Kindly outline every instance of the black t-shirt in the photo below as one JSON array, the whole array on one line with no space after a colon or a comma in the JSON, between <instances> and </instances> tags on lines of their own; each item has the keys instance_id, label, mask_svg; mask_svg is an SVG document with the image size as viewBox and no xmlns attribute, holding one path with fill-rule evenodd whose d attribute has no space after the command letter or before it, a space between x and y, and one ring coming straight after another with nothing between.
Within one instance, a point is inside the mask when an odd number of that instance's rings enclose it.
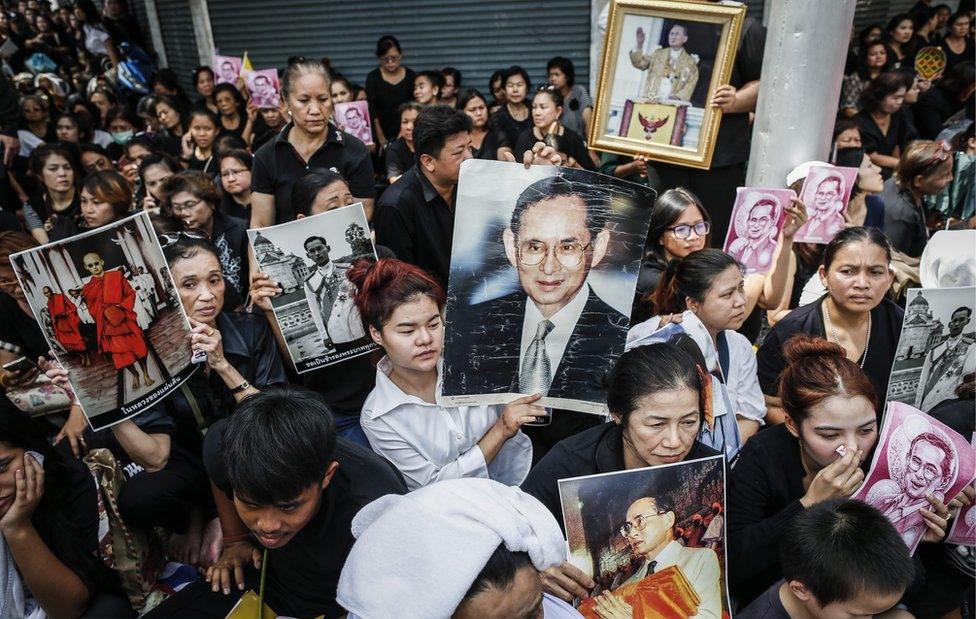
<instances>
[{"instance_id":1,"label":"black t-shirt","mask_svg":"<svg viewBox=\"0 0 976 619\"><path fill-rule=\"evenodd\" d=\"M364 88L368 101L371 118L379 121L385 137L390 142L399 134L400 116L398 109L402 104L412 99L415 74L410 68L405 68L405 77L399 82L393 85L387 82L381 77L381 68L376 68L367 75Z\"/></svg>"},{"instance_id":2,"label":"black t-shirt","mask_svg":"<svg viewBox=\"0 0 976 619\"><path fill-rule=\"evenodd\" d=\"M353 197L369 199L375 197L375 190L372 165L368 149L359 139L338 129L331 123L327 129L328 135L326 140L306 163L288 141L292 125L288 123L282 131L255 153L252 170L252 191L275 196L275 224L293 220L295 216L291 203L291 192L295 182L313 169L326 169L340 173L347 182Z\"/></svg>"},{"instance_id":3,"label":"black t-shirt","mask_svg":"<svg viewBox=\"0 0 976 619\"><path fill-rule=\"evenodd\" d=\"M579 134L563 126L563 134L556 138L559 152L563 153L572 158L586 170L595 170L596 166L588 153L585 142ZM517 160L521 160L521 154L532 149L533 145L540 140L536 138L532 127L520 134L513 148L513 152Z\"/></svg>"},{"instance_id":4,"label":"black t-shirt","mask_svg":"<svg viewBox=\"0 0 976 619\"><path fill-rule=\"evenodd\" d=\"M218 210L225 215L242 220L247 224L250 220L250 204L246 205L242 205L235 200L230 194L224 193Z\"/></svg>"},{"instance_id":5,"label":"black t-shirt","mask_svg":"<svg viewBox=\"0 0 976 619\"><path fill-rule=\"evenodd\" d=\"M779 596L779 590L784 581L780 580L773 585L751 604L741 611L735 614L736 619L790 619L790 616L786 610Z\"/></svg>"},{"instance_id":6,"label":"black t-shirt","mask_svg":"<svg viewBox=\"0 0 976 619\"><path fill-rule=\"evenodd\" d=\"M868 154L876 153L888 156L893 156L895 149L900 147L900 152L903 152L908 143L918 137L915 129L904 114L898 113L892 115L887 133L883 132L866 110L862 110L853 119L860 131L863 149ZM882 173L886 179L892 175L891 169L883 168Z\"/></svg>"},{"instance_id":7,"label":"black t-shirt","mask_svg":"<svg viewBox=\"0 0 976 619\"><path fill-rule=\"evenodd\" d=\"M885 181L881 197L884 202L884 231L893 248L911 257L919 259L928 241L928 230L922 208L916 205L915 200L911 193L899 187L894 176Z\"/></svg>"},{"instance_id":8,"label":"black t-shirt","mask_svg":"<svg viewBox=\"0 0 976 619\"><path fill-rule=\"evenodd\" d=\"M607 422L565 439L555 445L529 473L521 488L544 504L562 526L561 502L558 487L558 480L581 476L625 470L622 433L620 426L613 422ZM716 455L720 453L696 440L685 460L689 461Z\"/></svg>"},{"instance_id":9,"label":"black t-shirt","mask_svg":"<svg viewBox=\"0 0 976 619\"><path fill-rule=\"evenodd\" d=\"M758 377L763 393L770 396L778 396L778 378L787 363L783 354L783 346L794 334L803 333L827 339L821 309L825 296L817 301L793 310L773 327L766 336L757 354ZM867 356L862 367L875 389L878 403L877 412L880 423L888 388L889 377L902 327L904 311L889 299L885 299L870 312L872 322L867 347Z\"/></svg>"},{"instance_id":10,"label":"black t-shirt","mask_svg":"<svg viewBox=\"0 0 976 619\"><path fill-rule=\"evenodd\" d=\"M749 113L724 113L721 119L711 166L715 168L744 162L749 159L752 129L749 120ZM729 81L730 84L738 89L750 82L760 80L766 34L766 28L755 18L747 17L743 25L742 33Z\"/></svg>"},{"instance_id":11,"label":"black t-shirt","mask_svg":"<svg viewBox=\"0 0 976 619\"><path fill-rule=\"evenodd\" d=\"M336 446L335 458L339 467L323 494L319 512L282 548L268 549L266 602L279 614L300 617L312 617L324 614L326 618L339 617L347 612L336 603L337 585L342 567L355 540L351 532L351 521L362 507L384 495L406 493L404 482L392 465L375 454L339 437ZM211 428L205 443L204 454L207 471L214 485L230 497L232 492L222 459L223 421Z\"/></svg>"},{"instance_id":12,"label":"black t-shirt","mask_svg":"<svg viewBox=\"0 0 976 619\"><path fill-rule=\"evenodd\" d=\"M793 517L804 509L799 500L805 493L803 482L806 473L802 463L798 440L791 435L784 423L761 431L750 438L742 448L729 478L727 522L729 574L729 584L732 594L747 604L773 583L780 579L779 546L782 532Z\"/></svg>"},{"instance_id":13,"label":"black t-shirt","mask_svg":"<svg viewBox=\"0 0 976 619\"><path fill-rule=\"evenodd\" d=\"M49 347L38 323L33 317L24 312L13 297L4 292L0 292L0 324L4 325L0 333L0 344L5 344L7 349L12 345L20 349L19 354L27 357L35 362L39 356L47 356Z\"/></svg>"},{"instance_id":14,"label":"black t-shirt","mask_svg":"<svg viewBox=\"0 0 976 619\"><path fill-rule=\"evenodd\" d=\"M503 104L492 116L490 120L490 126L494 127L496 131L496 139L498 143L498 147L505 147L514 148L520 135L527 130L531 130L533 126L531 113L528 113L525 119L521 120L516 120L510 113L507 105ZM531 101L526 100L525 104L531 111Z\"/></svg>"},{"instance_id":15,"label":"black t-shirt","mask_svg":"<svg viewBox=\"0 0 976 619\"><path fill-rule=\"evenodd\" d=\"M454 205L447 203L417 166L413 166L384 192L377 204L375 223L376 242L387 247L401 260L428 271L447 289L454 224Z\"/></svg>"},{"instance_id":16,"label":"black t-shirt","mask_svg":"<svg viewBox=\"0 0 976 619\"><path fill-rule=\"evenodd\" d=\"M414 152L410 150L403 138L398 138L391 142L386 150L385 159L386 174L387 178L397 177L402 175L409 169L415 165L416 161Z\"/></svg>"},{"instance_id":17,"label":"black t-shirt","mask_svg":"<svg viewBox=\"0 0 976 619\"><path fill-rule=\"evenodd\" d=\"M209 157L202 159L198 157L196 149L194 149L187 164L189 170L194 170L204 172L207 176L211 178L220 173L219 170L217 159L212 152Z\"/></svg>"},{"instance_id":18,"label":"black t-shirt","mask_svg":"<svg viewBox=\"0 0 976 619\"><path fill-rule=\"evenodd\" d=\"M375 386L376 369L371 359L372 355L360 355L360 356L302 374L301 381L305 387L320 394L336 415L359 417L364 402Z\"/></svg>"}]
</instances>

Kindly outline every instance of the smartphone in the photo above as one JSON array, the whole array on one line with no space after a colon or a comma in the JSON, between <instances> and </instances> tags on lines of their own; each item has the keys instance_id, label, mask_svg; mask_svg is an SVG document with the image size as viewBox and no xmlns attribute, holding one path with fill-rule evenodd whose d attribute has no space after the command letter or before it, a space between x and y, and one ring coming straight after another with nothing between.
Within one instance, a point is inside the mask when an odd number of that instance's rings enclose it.
<instances>
[{"instance_id":1,"label":"smartphone","mask_svg":"<svg viewBox=\"0 0 976 619\"><path fill-rule=\"evenodd\" d=\"M17 372L24 373L38 367L36 363L30 359L24 356L7 363L2 366L4 370L11 372Z\"/></svg>"}]
</instances>

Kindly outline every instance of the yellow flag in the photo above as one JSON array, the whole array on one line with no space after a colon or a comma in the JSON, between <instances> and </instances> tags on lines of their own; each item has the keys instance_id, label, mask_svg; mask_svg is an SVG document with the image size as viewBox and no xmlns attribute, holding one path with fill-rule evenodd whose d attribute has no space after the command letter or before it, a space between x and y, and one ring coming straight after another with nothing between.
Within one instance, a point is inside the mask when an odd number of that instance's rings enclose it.
<instances>
[{"instance_id":1,"label":"yellow flag","mask_svg":"<svg viewBox=\"0 0 976 619\"><path fill-rule=\"evenodd\" d=\"M243 55L241 69L241 73L243 76L246 72L253 71L253 66L249 58L247 51L245 51Z\"/></svg>"}]
</instances>

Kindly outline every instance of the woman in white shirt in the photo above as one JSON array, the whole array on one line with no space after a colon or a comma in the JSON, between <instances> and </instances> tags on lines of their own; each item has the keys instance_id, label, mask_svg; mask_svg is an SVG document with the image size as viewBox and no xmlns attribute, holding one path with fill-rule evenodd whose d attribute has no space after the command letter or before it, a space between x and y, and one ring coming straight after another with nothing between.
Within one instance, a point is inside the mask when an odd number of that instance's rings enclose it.
<instances>
[{"instance_id":1,"label":"woman in white shirt","mask_svg":"<svg viewBox=\"0 0 976 619\"><path fill-rule=\"evenodd\" d=\"M444 338L442 314L446 295L439 284L423 270L398 260L382 259L375 263L359 262L349 271L348 278L357 286L356 303L372 339L387 352L377 367L376 385L364 404L361 417L362 427L374 451L391 461L403 474L410 490L441 480L468 477L490 478L509 485L518 485L525 479L531 464L532 448L529 439L519 430L522 425L544 415L544 409L534 403L541 396L533 395L517 399L506 406L440 406L437 401L441 377L441 360Z\"/></svg>"},{"instance_id":2,"label":"woman in white shirt","mask_svg":"<svg viewBox=\"0 0 976 619\"><path fill-rule=\"evenodd\" d=\"M744 272L742 267L734 258L718 249L704 249L692 253L680 261L672 261L662 275L652 300L656 315L631 329L627 340L636 339L657 329L661 322L661 316L667 314L680 314L686 311L694 313L707 330L712 339L718 354L727 392L736 415L740 438L743 443L758 430L764 422L766 411L763 395L758 381L756 356L751 343L746 337L736 331L748 316Z\"/></svg>"}]
</instances>

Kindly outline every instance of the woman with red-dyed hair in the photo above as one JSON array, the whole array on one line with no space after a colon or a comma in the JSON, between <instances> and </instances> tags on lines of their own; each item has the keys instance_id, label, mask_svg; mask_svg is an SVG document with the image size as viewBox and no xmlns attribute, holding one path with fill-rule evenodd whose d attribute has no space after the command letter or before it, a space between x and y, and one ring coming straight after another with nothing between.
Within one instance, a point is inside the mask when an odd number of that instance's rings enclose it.
<instances>
[{"instance_id":1,"label":"woman with red-dyed hair","mask_svg":"<svg viewBox=\"0 0 976 619\"><path fill-rule=\"evenodd\" d=\"M377 366L376 385L363 406L361 424L373 450L392 462L403 474L410 490L441 480L465 477L487 477L509 485L518 485L523 481L531 465L532 449L530 441L520 430L520 426L545 414L544 408L534 404L539 395L520 398L505 406L442 406L437 403L444 335L442 314L445 302L445 291L428 273L412 265L394 259L381 259L376 262L360 261L347 274L357 288L356 303L371 337L387 353Z\"/></svg>"},{"instance_id":2,"label":"woman with red-dyed hair","mask_svg":"<svg viewBox=\"0 0 976 619\"><path fill-rule=\"evenodd\" d=\"M778 393L785 411L785 422L757 434L745 444L731 473L728 492L728 546L730 589L745 605L780 579L779 549L781 533L796 514L822 501L849 497L859 488L865 477L864 469L878 438L878 424L875 412L877 395L871 382L861 367L849 358L841 345L805 334L797 334L785 343L783 353L787 362L779 377ZM939 541L946 531L948 508L934 497L930 502L934 510L920 510L929 526L924 541Z\"/></svg>"}]
</instances>

